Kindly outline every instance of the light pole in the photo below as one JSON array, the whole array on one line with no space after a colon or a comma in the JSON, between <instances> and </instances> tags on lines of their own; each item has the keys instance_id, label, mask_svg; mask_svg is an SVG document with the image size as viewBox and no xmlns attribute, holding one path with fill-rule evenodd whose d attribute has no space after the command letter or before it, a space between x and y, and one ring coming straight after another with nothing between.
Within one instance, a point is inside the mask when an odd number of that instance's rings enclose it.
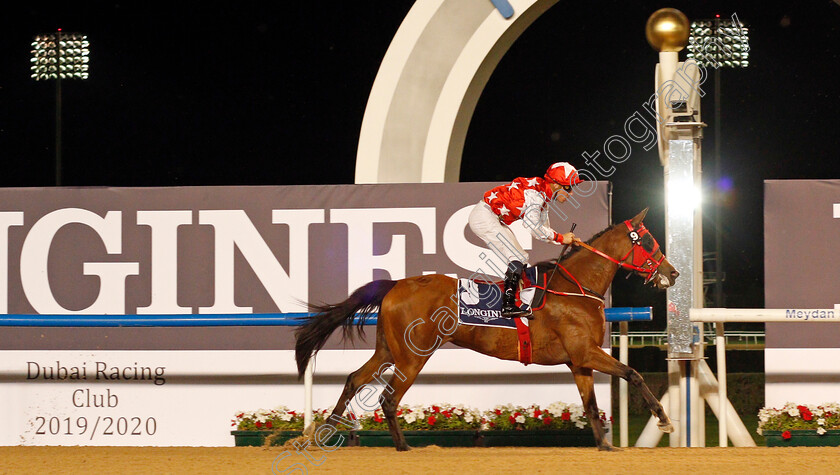
<instances>
[{"instance_id":1,"label":"light pole","mask_svg":"<svg viewBox=\"0 0 840 475\"><path fill-rule=\"evenodd\" d=\"M89 76L89 42L86 35L75 33L67 33L58 28L57 33L43 34L35 36L32 43L31 77L37 81L55 80L56 84L55 95L56 99L55 120L55 186L62 186L62 146L61 142L62 132L62 80L67 79L86 80Z\"/></svg>"},{"instance_id":2,"label":"light pole","mask_svg":"<svg viewBox=\"0 0 840 475\"><path fill-rule=\"evenodd\" d=\"M723 20L717 14L715 19L698 20L691 23L687 58L696 60L699 65L705 68L714 67L714 122L715 146L714 177L716 189L715 232L715 274L714 299L715 307L724 308L722 287L723 275L721 216L722 200L720 188L721 174L721 101L720 72L722 68L746 68L749 64L749 37L748 29L742 25L736 14L730 20Z\"/></svg>"}]
</instances>

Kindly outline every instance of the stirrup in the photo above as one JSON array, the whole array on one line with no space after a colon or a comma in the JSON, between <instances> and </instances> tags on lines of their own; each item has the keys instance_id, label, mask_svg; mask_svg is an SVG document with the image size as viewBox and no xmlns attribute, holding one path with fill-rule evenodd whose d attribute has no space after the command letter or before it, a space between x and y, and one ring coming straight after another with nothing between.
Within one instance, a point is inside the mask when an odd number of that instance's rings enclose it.
<instances>
[{"instance_id":1,"label":"stirrup","mask_svg":"<svg viewBox=\"0 0 840 475\"><path fill-rule=\"evenodd\" d=\"M502 309L501 313L501 317L510 319L524 317L530 320L534 318L532 312L524 310L514 305L514 308L508 309Z\"/></svg>"}]
</instances>

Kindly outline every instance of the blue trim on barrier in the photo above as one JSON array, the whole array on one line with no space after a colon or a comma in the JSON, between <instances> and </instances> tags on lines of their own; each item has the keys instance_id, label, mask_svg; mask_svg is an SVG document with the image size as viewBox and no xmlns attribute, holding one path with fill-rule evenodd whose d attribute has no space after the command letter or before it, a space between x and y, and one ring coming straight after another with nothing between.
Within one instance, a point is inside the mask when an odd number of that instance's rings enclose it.
<instances>
[{"instance_id":1,"label":"blue trim on barrier","mask_svg":"<svg viewBox=\"0 0 840 475\"><path fill-rule=\"evenodd\" d=\"M301 318L308 317L312 313L271 313L267 314L228 314L144 315L60 315L16 314L0 315L0 326L55 327L184 327L207 326L299 326ZM618 307L605 309L607 322L636 321L652 321L651 307ZM376 324L378 314L373 313L364 322L371 325Z\"/></svg>"}]
</instances>

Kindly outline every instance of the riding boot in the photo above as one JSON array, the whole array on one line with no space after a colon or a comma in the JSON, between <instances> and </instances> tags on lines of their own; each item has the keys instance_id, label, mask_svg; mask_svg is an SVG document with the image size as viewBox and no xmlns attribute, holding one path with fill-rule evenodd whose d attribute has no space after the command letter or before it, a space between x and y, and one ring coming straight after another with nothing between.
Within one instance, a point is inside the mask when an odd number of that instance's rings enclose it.
<instances>
[{"instance_id":1,"label":"riding boot","mask_svg":"<svg viewBox=\"0 0 840 475\"><path fill-rule=\"evenodd\" d=\"M523 310L515 305L515 297L521 275L523 268L523 264L519 261L515 260L510 263L507 271L505 275L503 300L501 316L505 318L515 318L525 316L530 313Z\"/></svg>"}]
</instances>

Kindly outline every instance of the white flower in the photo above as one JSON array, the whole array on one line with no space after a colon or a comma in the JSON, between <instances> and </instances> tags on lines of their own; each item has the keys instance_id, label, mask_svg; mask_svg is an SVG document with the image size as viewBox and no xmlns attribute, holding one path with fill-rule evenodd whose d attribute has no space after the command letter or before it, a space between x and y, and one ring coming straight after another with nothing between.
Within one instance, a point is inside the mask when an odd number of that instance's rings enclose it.
<instances>
[{"instance_id":1,"label":"white flower","mask_svg":"<svg viewBox=\"0 0 840 475\"><path fill-rule=\"evenodd\" d=\"M524 423L525 421L525 417L522 415L520 415L516 417L515 420L517 423Z\"/></svg>"},{"instance_id":2,"label":"white flower","mask_svg":"<svg viewBox=\"0 0 840 475\"><path fill-rule=\"evenodd\" d=\"M761 427L758 427L756 431L758 435L763 435L763 431Z\"/></svg>"},{"instance_id":3,"label":"white flower","mask_svg":"<svg viewBox=\"0 0 840 475\"><path fill-rule=\"evenodd\" d=\"M819 427L816 432L820 435L822 435L826 433L826 429L822 427Z\"/></svg>"},{"instance_id":4,"label":"white flower","mask_svg":"<svg viewBox=\"0 0 840 475\"><path fill-rule=\"evenodd\" d=\"M293 417L292 415L288 413L284 413L284 414L280 416L280 419L284 421L291 421ZM263 422L265 421L260 421Z\"/></svg>"},{"instance_id":5,"label":"white flower","mask_svg":"<svg viewBox=\"0 0 840 475\"><path fill-rule=\"evenodd\" d=\"M800 413L799 414L799 409L795 407L790 407L792 408L787 409L787 413L792 417L798 417Z\"/></svg>"},{"instance_id":6,"label":"white flower","mask_svg":"<svg viewBox=\"0 0 840 475\"><path fill-rule=\"evenodd\" d=\"M820 418L818 419L817 420L817 424L821 426L825 425L825 420L824 418Z\"/></svg>"},{"instance_id":7,"label":"white flower","mask_svg":"<svg viewBox=\"0 0 840 475\"><path fill-rule=\"evenodd\" d=\"M489 423L482 423L481 427L482 428L480 429L485 431L490 429L490 427Z\"/></svg>"},{"instance_id":8,"label":"white flower","mask_svg":"<svg viewBox=\"0 0 840 475\"><path fill-rule=\"evenodd\" d=\"M468 423L472 423L474 419L473 415L471 413L468 413L464 414L464 421Z\"/></svg>"},{"instance_id":9,"label":"white flower","mask_svg":"<svg viewBox=\"0 0 840 475\"><path fill-rule=\"evenodd\" d=\"M581 420L575 422L575 426L580 429L584 428L586 424L585 425L585 421Z\"/></svg>"}]
</instances>

